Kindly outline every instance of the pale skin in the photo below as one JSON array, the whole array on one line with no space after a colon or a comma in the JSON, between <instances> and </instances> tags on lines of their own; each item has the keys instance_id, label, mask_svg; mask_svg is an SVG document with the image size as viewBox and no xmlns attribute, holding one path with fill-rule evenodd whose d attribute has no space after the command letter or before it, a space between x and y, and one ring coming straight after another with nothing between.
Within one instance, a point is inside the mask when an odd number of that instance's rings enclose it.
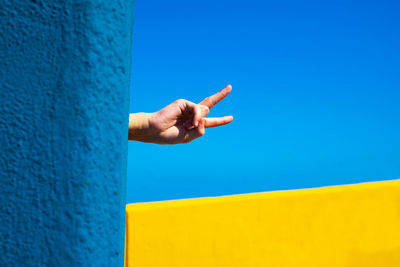
<instances>
[{"instance_id":1,"label":"pale skin","mask_svg":"<svg viewBox=\"0 0 400 267\"><path fill-rule=\"evenodd\" d=\"M179 144L188 143L204 135L206 128L210 128L217 127L231 123L233 120L233 116L215 117L214 118L206 117L209 113L210 109L227 96L232 91L232 86L228 85L219 92L206 98L198 104L182 99L177 100L157 112L151 113L131 113L129 119L129 131L128 140L132 140L149 143L162 144Z\"/></svg>"}]
</instances>

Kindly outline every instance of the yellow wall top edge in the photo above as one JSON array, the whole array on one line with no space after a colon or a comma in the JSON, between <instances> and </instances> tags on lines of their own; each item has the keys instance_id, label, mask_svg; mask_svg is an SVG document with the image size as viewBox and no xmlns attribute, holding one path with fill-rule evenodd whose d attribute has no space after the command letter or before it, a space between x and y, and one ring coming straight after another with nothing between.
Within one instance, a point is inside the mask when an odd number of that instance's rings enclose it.
<instances>
[{"instance_id":1,"label":"yellow wall top edge","mask_svg":"<svg viewBox=\"0 0 400 267\"><path fill-rule=\"evenodd\" d=\"M394 179L392 180L376 181L351 184L327 186L311 188L298 189L284 190L261 192L250 193L209 197L182 199L161 201L147 202L135 203L127 204L126 209L129 210L133 209L136 210L154 208L174 207L192 205L214 202L218 202L233 201L237 200L274 198L278 196L281 197L289 196L290 197L313 193L315 194L328 193L351 190L364 190L373 187L400 186L400 179Z\"/></svg>"}]
</instances>

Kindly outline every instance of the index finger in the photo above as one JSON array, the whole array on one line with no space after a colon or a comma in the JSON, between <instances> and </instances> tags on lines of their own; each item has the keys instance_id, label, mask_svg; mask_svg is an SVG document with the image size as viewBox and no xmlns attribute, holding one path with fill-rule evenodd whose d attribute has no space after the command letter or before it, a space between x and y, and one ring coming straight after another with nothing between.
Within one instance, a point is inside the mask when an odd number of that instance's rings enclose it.
<instances>
[{"instance_id":1,"label":"index finger","mask_svg":"<svg viewBox=\"0 0 400 267\"><path fill-rule=\"evenodd\" d=\"M231 92L232 88L232 86L231 85L227 85L226 87L221 90L221 91L213 95L206 98L202 101L199 104L207 106L208 108L212 108L214 106L223 99Z\"/></svg>"}]
</instances>

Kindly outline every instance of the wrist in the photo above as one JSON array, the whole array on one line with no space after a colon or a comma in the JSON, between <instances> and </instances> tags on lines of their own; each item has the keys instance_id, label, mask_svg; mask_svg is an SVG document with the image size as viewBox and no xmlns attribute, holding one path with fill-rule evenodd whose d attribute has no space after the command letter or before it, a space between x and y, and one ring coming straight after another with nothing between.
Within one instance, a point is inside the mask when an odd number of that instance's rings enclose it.
<instances>
[{"instance_id":1,"label":"wrist","mask_svg":"<svg viewBox=\"0 0 400 267\"><path fill-rule=\"evenodd\" d=\"M138 113L131 113L129 116L129 127L128 140L140 141L143 142L152 142L152 140L156 134L157 129L153 126L152 119L154 115L154 113L145 113L142 112Z\"/></svg>"}]
</instances>

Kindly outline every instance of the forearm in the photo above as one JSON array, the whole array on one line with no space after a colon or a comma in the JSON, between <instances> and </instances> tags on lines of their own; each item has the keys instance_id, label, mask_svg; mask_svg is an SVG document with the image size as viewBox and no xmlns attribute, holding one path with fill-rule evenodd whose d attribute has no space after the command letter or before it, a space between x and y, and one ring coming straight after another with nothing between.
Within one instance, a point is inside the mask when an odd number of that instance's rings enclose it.
<instances>
[{"instance_id":1,"label":"forearm","mask_svg":"<svg viewBox=\"0 0 400 267\"><path fill-rule=\"evenodd\" d=\"M145 142L150 142L151 138L154 134L154 130L150 123L150 117L151 117L153 113L145 113L142 112L138 113L131 113L129 116L129 125L128 140L131 140Z\"/></svg>"}]
</instances>

